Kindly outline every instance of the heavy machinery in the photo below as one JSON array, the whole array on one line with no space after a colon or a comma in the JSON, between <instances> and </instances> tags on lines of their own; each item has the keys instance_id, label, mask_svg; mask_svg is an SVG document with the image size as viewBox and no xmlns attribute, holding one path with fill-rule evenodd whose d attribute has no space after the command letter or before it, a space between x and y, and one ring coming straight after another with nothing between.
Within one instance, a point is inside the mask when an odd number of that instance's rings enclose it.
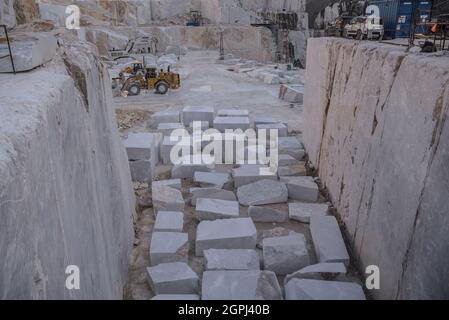
<instances>
[{"instance_id":1,"label":"heavy machinery","mask_svg":"<svg viewBox=\"0 0 449 320\"><path fill-rule=\"evenodd\" d=\"M359 40L366 39L370 40L375 39L382 40L384 35L383 19L379 17L358 16L352 19L351 22L344 27L344 37L351 37Z\"/></svg>"},{"instance_id":2,"label":"heavy machinery","mask_svg":"<svg viewBox=\"0 0 449 320\"><path fill-rule=\"evenodd\" d=\"M152 67L142 69L144 70L138 69L136 73L132 73L126 80L122 74L122 79L123 85L121 90L124 95L130 95L132 96L139 95L142 89L147 90L155 90L155 93L160 94L166 94L169 89L177 89L181 86L180 78L179 74L170 71L170 67L168 67L167 71L161 70L158 72L156 68Z\"/></svg>"},{"instance_id":3,"label":"heavy machinery","mask_svg":"<svg viewBox=\"0 0 449 320\"><path fill-rule=\"evenodd\" d=\"M334 20L335 21L329 22L326 26L325 31L325 35L327 36L331 36L342 37L344 33L344 29L347 24L355 17L347 15L343 15L338 17Z\"/></svg>"},{"instance_id":4,"label":"heavy machinery","mask_svg":"<svg viewBox=\"0 0 449 320\"><path fill-rule=\"evenodd\" d=\"M157 38L146 36L141 36L129 41L124 49L114 49L109 52L111 58L115 60L121 58L128 57L134 54L156 54L158 41Z\"/></svg>"},{"instance_id":5,"label":"heavy machinery","mask_svg":"<svg viewBox=\"0 0 449 320\"><path fill-rule=\"evenodd\" d=\"M200 12L195 10L191 10L189 15L190 15L189 21L186 24L186 26L201 26L202 24L202 16Z\"/></svg>"}]
</instances>

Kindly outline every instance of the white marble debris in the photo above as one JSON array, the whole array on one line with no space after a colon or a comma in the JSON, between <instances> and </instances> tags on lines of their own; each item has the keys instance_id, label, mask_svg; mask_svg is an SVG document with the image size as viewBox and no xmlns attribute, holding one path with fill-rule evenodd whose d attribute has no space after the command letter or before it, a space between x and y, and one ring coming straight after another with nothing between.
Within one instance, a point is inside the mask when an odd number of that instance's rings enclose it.
<instances>
[{"instance_id":1,"label":"white marble debris","mask_svg":"<svg viewBox=\"0 0 449 320\"><path fill-rule=\"evenodd\" d=\"M162 133L164 137L169 136L171 135L173 131L179 129L183 129L185 128L183 124L181 123L160 123L157 128L158 131Z\"/></svg>"},{"instance_id":2,"label":"white marble debris","mask_svg":"<svg viewBox=\"0 0 449 320\"><path fill-rule=\"evenodd\" d=\"M187 178L193 178L196 171L197 172L210 172L214 168L214 164L208 164L202 161L201 155L195 155L191 157L189 162L182 160L182 163L174 165L171 172L171 177L174 178L186 179ZM186 160L186 157L182 158Z\"/></svg>"},{"instance_id":3,"label":"white marble debris","mask_svg":"<svg viewBox=\"0 0 449 320\"><path fill-rule=\"evenodd\" d=\"M152 186L152 187L165 186L173 188L181 191L182 185L181 179L168 179L166 180L153 181Z\"/></svg>"},{"instance_id":4,"label":"white marble debris","mask_svg":"<svg viewBox=\"0 0 449 320\"><path fill-rule=\"evenodd\" d=\"M228 173L206 172L199 172L199 171L194 173L194 182L199 183L201 187L214 187L223 188L226 184L230 182L230 176Z\"/></svg>"},{"instance_id":5,"label":"white marble debris","mask_svg":"<svg viewBox=\"0 0 449 320\"><path fill-rule=\"evenodd\" d=\"M153 207L156 214L160 211L179 211L184 212L185 203L181 191L164 185L158 186L152 186L152 193Z\"/></svg>"},{"instance_id":6,"label":"white marble debris","mask_svg":"<svg viewBox=\"0 0 449 320\"><path fill-rule=\"evenodd\" d=\"M132 160L134 161L129 161L129 164L131 175L132 180L135 181L145 183L150 183L154 177L155 167L151 161L149 160Z\"/></svg>"},{"instance_id":7,"label":"white marble debris","mask_svg":"<svg viewBox=\"0 0 449 320\"><path fill-rule=\"evenodd\" d=\"M128 157L129 160L151 160L154 156L155 150L155 146L154 135L151 133L129 133L127 138L124 142Z\"/></svg>"},{"instance_id":8,"label":"white marble debris","mask_svg":"<svg viewBox=\"0 0 449 320\"><path fill-rule=\"evenodd\" d=\"M288 154L280 154L278 158L278 165L281 166L292 166L297 165L302 163Z\"/></svg>"},{"instance_id":9,"label":"white marble debris","mask_svg":"<svg viewBox=\"0 0 449 320\"><path fill-rule=\"evenodd\" d=\"M194 123L199 123L199 127L197 127L203 131L204 131L210 128L210 125L208 121L198 121L194 122L191 122L189 126L190 133L191 131L192 133L193 129L197 129L198 128L194 128Z\"/></svg>"},{"instance_id":10,"label":"white marble debris","mask_svg":"<svg viewBox=\"0 0 449 320\"><path fill-rule=\"evenodd\" d=\"M188 233L172 232L153 232L151 240L149 252L150 254L150 261L153 266L161 263L178 262L187 262L188 254Z\"/></svg>"},{"instance_id":11,"label":"white marble debris","mask_svg":"<svg viewBox=\"0 0 449 320\"><path fill-rule=\"evenodd\" d=\"M225 190L213 187L208 187L210 188L191 188L190 191L191 195L192 193L191 202L192 206L196 206L197 199L202 198L212 199L216 199L232 201L236 201L238 199L237 198L233 191Z\"/></svg>"},{"instance_id":12,"label":"white marble debris","mask_svg":"<svg viewBox=\"0 0 449 320\"><path fill-rule=\"evenodd\" d=\"M299 279L291 279L285 286L285 292L286 300L366 300L362 287L358 284L349 282L325 281L321 280Z\"/></svg>"},{"instance_id":13,"label":"white marble debris","mask_svg":"<svg viewBox=\"0 0 449 320\"><path fill-rule=\"evenodd\" d=\"M248 210L248 214L254 222L276 222L281 223L286 221L288 216L287 210L283 210L280 205L266 205L262 206L250 206Z\"/></svg>"},{"instance_id":14,"label":"white marble debris","mask_svg":"<svg viewBox=\"0 0 449 320\"><path fill-rule=\"evenodd\" d=\"M224 271L204 271L202 281L202 299L207 300L283 300L282 292L275 274L269 271L251 270L244 271L242 270L226 270Z\"/></svg>"},{"instance_id":15,"label":"white marble debris","mask_svg":"<svg viewBox=\"0 0 449 320\"><path fill-rule=\"evenodd\" d=\"M279 154L287 154L293 157L298 160L302 160L305 154L305 151L303 145L294 137L280 137L278 140L278 148Z\"/></svg>"},{"instance_id":16,"label":"white marble debris","mask_svg":"<svg viewBox=\"0 0 449 320\"><path fill-rule=\"evenodd\" d=\"M349 262L349 257L337 220L332 216L312 216L310 220L310 230L317 258L320 263L331 262L341 262L348 266Z\"/></svg>"},{"instance_id":17,"label":"white marble debris","mask_svg":"<svg viewBox=\"0 0 449 320\"><path fill-rule=\"evenodd\" d=\"M196 300L200 300L200 299L199 295L193 294L160 294L155 296L150 300L166 300L181 301Z\"/></svg>"},{"instance_id":18,"label":"white marble debris","mask_svg":"<svg viewBox=\"0 0 449 320\"><path fill-rule=\"evenodd\" d=\"M324 216L328 214L329 208L328 204L306 203L298 202L289 203L289 217L291 220L295 220L302 223L310 223L310 218L313 216Z\"/></svg>"},{"instance_id":19,"label":"white marble debris","mask_svg":"<svg viewBox=\"0 0 449 320\"><path fill-rule=\"evenodd\" d=\"M204 220L212 220L230 218L235 218L239 217L239 205L237 201L231 201L215 199L199 198L196 202L196 218L201 221Z\"/></svg>"},{"instance_id":20,"label":"white marble debris","mask_svg":"<svg viewBox=\"0 0 449 320\"><path fill-rule=\"evenodd\" d=\"M279 275L285 275L296 271L310 264L309 254L308 256L305 236L299 233L295 233L290 235L281 237L265 238L263 241L263 259L264 269L272 271Z\"/></svg>"},{"instance_id":21,"label":"white marble debris","mask_svg":"<svg viewBox=\"0 0 449 320\"><path fill-rule=\"evenodd\" d=\"M248 117L216 117L213 122L213 127L221 132L225 132L227 130L233 130L240 129L243 131L245 131L250 128L250 122Z\"/></svg>"},{"instance_id":22,"label":"white marble debris","mask_svg":"<svg viewBox=\"0 0 449 320\"><path fill-rule=\"evenodd\" d=\"M262 180L266 180L268 179L273 180L277 180L278 178L276 174L270 175L264 175L262 170L267 168L259 165L258 165L244 165L232 170L232 175L233 179L235 188L238 188L242 186Z\"/></svg>"},{"instance_id":23,"label":"white marble debris","mask_svg":"<svg viewBox=\"0 0 449 320\"><path fill-rule=\"evenodd\" d=\"M154 225L153 232L182 232L183 228L184 220L184 216L183 212L165 211L159 211L156 217L155 223Z\"/></svg>"},{"instance_id":24,"label":"white marble debris","mask_svg":"<svg viewBox=\"0 0 449 320\"><path fill-rule=\"evenodd\" d=\"M56 37L48 33L34 33L31 35L18 33L20 34L12 36L10 34L10 44L16 72L26 71L31 70L51 60L56 53L58 47ZM9 57L6 57L0 60L0 73L7 72L13 72L12 65ZM9 54L9 50L6 41L2 41L0 44L0 57L3 57ZM4 34L2 28L2 38ZM0 19L2 14L4 12L0 13Z\"/></svg>"},{"instance_id":25,"label":"white marble debris","mask_svg":"<svg viewBox=\"0 0 449 320\"><path fill-rule=\"evenodd\" d=\"M265 117L256 116L253 120L255 128L256 126L263 124L267 124L282 123L282 122L278 120L274 120L273 118Z\"/></svg>"},{"instance_id":26,"label":"white marble debris","mask_svg":"<svg viewBox=\"0 0 449 320\"><path fill-rule=\"evenodd\" d=\"M285 183L287 187L288 191L288 195L290 199L301 201L310 202L317 202L319 195L319 190L318 186L312 177L304 176L284 176L280 178L280 181Z\"/></svg>"},{"instance_id":27,"label":"white marble debris","mask_svg":"<svg viewBox=\"0 0 449 320\"><path fill-rule=\"evenodd\" d=\"M182 121L185 126L190 126L191 123L195 121L207 121L211 127L214 119L214 108L210 107L198 106L188 106L183 108L182 115Z\"/></svg>"},{"instance_id":28,"label":"white marble debris","mask_svg":"<svg viewBox=\"0 0 449 320\"><path fill-rule=\"evenodd\" d=\"M281 237L286 236L293 234L297 234L297 233L291 230L287 229L283 227L274 227L276 228L266 230L262 230L258 231L256 248L262 249L263 247L263 240L267 238Z\"/></svg>"},{"instance_id":29,"label":"white marble debris","mask_svg":"<svg viewBox=\"0 0 449 320\"><path fill-rule=\"evenodd\" d=\"M268 138L269 136L270 130L277 130L278 136L279 137L286 137L288 134L288 129L286 125L282 123L278 122L279 123L262 124L258 124L256 127L256 129L257 131L262 130L266 130L267 134Z\"/></svg>"},{"instance_id":30,"label":"white marble debris","mask_svg":"<svg viewBox=\"0 0 449 320\"><path fill-rule=\"evenodd\" d=\"M217 111L217 116L220 117L248 117L249 115L249 114L248 110L240 109L221 109Z\"/></svg>"},{"instance_id":31,"label":"white marble debris","mask_svg":"<svg viewBox=\"0 0 449 320\"><path fill-rule=\"evenodd\" d=\"M197 256L202 256L204 250L211 249L254 249L256 245L256 241L257 233L256 228L253 222L250 218L236 218L232 219L223 219L211 221L201 221L197 227L197 231L195 251Z\"/></svg>"},{"instance_id":32,"label":"white marble debris","mask_svg":"<svg viewBox=\"0 0 449 320\"><path fill-rule=\"evenodd\" d=\"M191 139L173 139L169 136L165 136L161 144L160 149L160 158L163 164L167 165L168 164L172 164L171 153L172 149L176 146L183 149L178 150L177 156L181 157L186 155L181 152L187 152L191 154L193 150L193 147Z\"/></svg>"},{"instance_id":33,"label":"white marble debris","mask_svg":"<svg viewBox=\"0 0 449 320\"><path fill-rule=\"evenodd\" d=\"M311 265L301 269L293 273L286 276L284 280L284 284L287 284L290 280L295 278L298 279L303 279L326 280L333 280L337 277L341 275L346 275L347 271L346 266L342 263L320 263Z\"/></svg>"},{"instance_id":34,"label":"white marble debris","mask_svg":"<svg viewBox=\"0 0 449 320\"><path fill-rule=\"evenodd\" d=\"M155 129L157 128L159 124L164 123L179 123L180 121L180 112L178 111L161 111L153 114L150 121L150 128Z\"/></svg>"},{"instance_id":35,"label":"white marble debris","mask_svg":"<svg viewBox=\"0 0 449 320\"><path fill-rule=\"evenodd\" d=\"M287 188L285 184L281 182L272 180L261 180L256 182L242 186L237 189L237 197L240 204L244 206L251 206L269 204L273 204L287 202L288 198L288 192Z\"/></svg>"},{"instance_id":36,"label":"white marble debris","mask_svg":"<svg viewBox=\"0 0 449 320\"><path fill-rule=\"evenodd\" d=\"M198 294L199 288L199 280L198 276L186 263L180 262L176 262L172 263L164 263L151 267L147 267L148 280L153 291L156 295L167 294Z\"/></svg>"},{"instance_id":37,"label":"white marble debris","mask_svg":"<svg viewBox=\"0 0 449 320\"><path fill-rule=\"evenodd\" d=\"M259 270L260 266L259 255L255 250L249 249L210 249L204 251L205 270Z\"/></svg>"},{"instance_id":38,"label":"white marble debris","mask_svg":"<svg viewBox=\"0 0 449 320\"><path fill-rule=\"evenodd\" d=\"M279 177L288 176L306 176L307 174L307 169L304 162L300 162L296 165L286 166L279 166L278 169L278 175Z\"/></svg>"}]
</instances>

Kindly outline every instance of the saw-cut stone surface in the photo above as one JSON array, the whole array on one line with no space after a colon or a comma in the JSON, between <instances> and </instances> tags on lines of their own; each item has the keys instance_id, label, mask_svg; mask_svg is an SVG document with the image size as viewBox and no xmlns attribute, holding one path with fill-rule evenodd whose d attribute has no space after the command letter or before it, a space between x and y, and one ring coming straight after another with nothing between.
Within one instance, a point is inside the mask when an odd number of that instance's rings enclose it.
<instances>
[{"instance_id":1,"label":"saw-cut stone surface","mask_svg":"<svg viewBox=\"0 0 449 320\"><path fill-rule=\"evenodd\" d=\"M260 266L259 255L255 250L247 249L209 249L204 251L205 266L206 270L259 270Z\"/></svg>"},{"instance_id":2,"label":"saw-cut stone surface","mask_svg":"<svg viewBox=\"0 0 449 320\"><path fill-rule=\"evenodd\" d=\"M223 219L211 221L203 221L197 226L197 231L195 251L197 256L202 256L204 250L211 249L254 249L256 245L256 241L257 233L256 228L253 222L250 218L236 218L232 219Z\"/></svg>"},{"instance_id":3,"label":"saw-cut stone surface","mask_svg":"<svg viewBox=\"0 0 449 320\"><path fill-rule=\"evenodd\" d=\"M288 201L288 191L286 186L284 183L272 180L262 180L237 188L237 196L240 204L245 206L249 206L282 203Z\"/></svg>"},{"instance_id":4,"label":"saw-cut stone surface","mask_svg":"<svg viewBox=\"0 0 449 320\"><path fill-rule=\"evenodd\" d=\"M283 300L282 292L275 274L269 271L250 270L246 271L234 270L228 270L224 271L206 271L203 273L202 286L202 300Z\"/></svg>"}]
</instances>

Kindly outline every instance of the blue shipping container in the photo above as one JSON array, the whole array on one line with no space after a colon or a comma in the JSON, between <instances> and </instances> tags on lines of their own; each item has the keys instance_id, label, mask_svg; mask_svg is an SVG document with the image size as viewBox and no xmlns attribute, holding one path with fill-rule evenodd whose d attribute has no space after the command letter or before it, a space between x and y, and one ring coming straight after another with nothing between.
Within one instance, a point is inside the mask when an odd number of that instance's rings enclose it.
<instances>
[{"instance_id":1,"label":"blue shipping container","mask_svg":"<svg viewBox=\"0 0 449 320\"><path fill-rule=\"evenodd\" d=\"M430 11L432 7L432 1L400 0L398 9L398 13L396 31L396 38L408 38L410 35L410 31L413 17L416 11L419 10L420 17L420 21L423 22L430 21ZM416 29L416 32L425 32L426 27L420 26Z\"/></svg>"},{"instance_id":2,"label":"blue shipping container","mask_svg":"<svg viewBox=\"0 0 449 320\"><path fill-rule=\"evenodd\" d=\"M396 34L397 16L399 0L371 0L368 5L375 5L379 8L379 12L380 16L383 20L385 33L384 38L394 38Z\"/></svg>"},{"instance_id":3,"label":"blue shipping container","mask_svg":"<svg viewBox=\"0 0 449 320\"><path fill-rule=\"evenodd\" d=\"M378 6L381 18L383 17L385 33L385 38L405 38L409 37L413 13L414 13L416 9L420 9L420 15L421 21L430 21L430 11L432 7L432 0L425 1L413 0L370 0L368 5L374 5ZM416 32L425 32L425 27L419 27Z\"/></svg>"}]
</instances>

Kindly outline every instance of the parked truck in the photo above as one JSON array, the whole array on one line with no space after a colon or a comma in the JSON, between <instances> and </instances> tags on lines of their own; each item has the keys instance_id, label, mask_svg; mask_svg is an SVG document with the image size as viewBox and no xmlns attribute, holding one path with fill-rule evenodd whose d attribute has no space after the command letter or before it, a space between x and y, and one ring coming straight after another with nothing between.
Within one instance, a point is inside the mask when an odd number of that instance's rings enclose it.
<instances>
[{"instance_id":1,"label":"parked truck","mask_svg":"<svg viewBox=\"0 0 449 320\"><path fill-rule=\"evenodd\" d=\"M366 39L371 40L373 39L382 40L384 35L384 31L383 22L382 18L378 17L359 16L352 19L351 22L344 27L344 32L343 36L347 38L354 38L359 40Z\"/></svg>"}]
</instances>

